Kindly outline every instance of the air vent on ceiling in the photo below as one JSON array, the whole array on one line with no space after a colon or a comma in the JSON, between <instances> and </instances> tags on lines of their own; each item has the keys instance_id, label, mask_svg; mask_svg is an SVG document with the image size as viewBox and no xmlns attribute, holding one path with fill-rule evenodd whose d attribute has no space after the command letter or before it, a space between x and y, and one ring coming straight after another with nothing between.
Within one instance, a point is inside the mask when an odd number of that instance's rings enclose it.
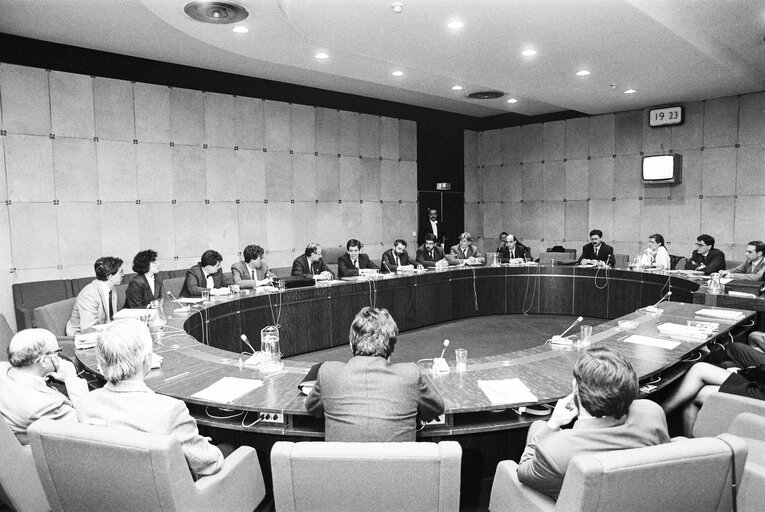
<instances>
[{"instance_id":1,"label":"air vent on ceiling","mask_svg":"<svg viewBox=\"0 0 765 512\"><path fill-rule=\"evenodd\" d=\"M497 91L481 91L468 94L468 97L472 99L486 100L490 99L494 99L502 97L505 93Z\"/></svg>"},{"instance_id":2,"label":"air vent on ceiling","mask_svg":"<svg viewBox=\"0 0 765 512\"><path fill-rule=\"evenodd\" d=\"M246 9L236 4L226 2L206 1L195 1L187 4L184 8L184 12L193 19L204 23L219 24L230 24L242 21L248 17L248 13Z\"/></svg>"}]
</instances>

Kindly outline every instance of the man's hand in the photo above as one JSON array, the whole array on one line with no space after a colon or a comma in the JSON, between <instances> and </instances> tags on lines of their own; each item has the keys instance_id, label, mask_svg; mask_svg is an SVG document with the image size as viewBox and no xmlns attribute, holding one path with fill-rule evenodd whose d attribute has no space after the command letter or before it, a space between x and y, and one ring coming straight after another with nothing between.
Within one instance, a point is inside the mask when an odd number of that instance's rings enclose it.
<instances>
[{"instance_id":1,"label":"man's hand","mask_svg":"<svg viewBox=\"0 0 765 512\"><path fill-rule=\"evenodd\" d=\"M55 372L50 372L47 376L52 378L57 381L61 382L65 382L70 379L77 378L77 372L73 363L67 359L56 356L49 358L55 369Z\"/></svg>"},{"instance_id":2,"label":"man's hand","mask_svg":"<svg viewBox=\"0 0 765 512\"><path fill-rule=\"evenodd\" d=\"M572 393L557 402L552 414L547 423L547 427L554 431L569 423L577 417L579 413L574 401L574 394Z\"/></svg>"}]
</instances>

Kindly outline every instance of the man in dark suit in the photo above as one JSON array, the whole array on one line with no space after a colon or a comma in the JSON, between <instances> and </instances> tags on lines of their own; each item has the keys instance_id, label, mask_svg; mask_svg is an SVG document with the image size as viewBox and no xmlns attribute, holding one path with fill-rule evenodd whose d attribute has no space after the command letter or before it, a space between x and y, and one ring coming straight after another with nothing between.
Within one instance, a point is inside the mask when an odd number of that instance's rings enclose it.
<instances>
[{"instance_id":1,"label":"man in dark suit","mask_svg":"<svg viewBox=\"0 0 765 512\"><path fill-rule=\"evenodd\" d=\"M406 248L407 244L403 239L397 239L394 243L394 247L385 251L382 256L382 272L397 272L400 267L411 267L412 263L409 258Z\"/></svg>"},{"instance_id":2,"label":"man in dark suit","mask_svg":"<svg viewBox=\"0 0 765 512\"><path fill-rule=\"evenodd\" d=\"M341 278L346 277L359 276L359 269L378 269L377 265L372 262L366 254L361 254L360 250L362 246L361 242L355 239L349 239L346 245L347 253L338 259L338 276Z\"/></svg>"},{"instance_id":3,"label":"man in dark suit","mask_svg":"<svg viewBox=\"0 0 765 512\"><path fill-rule=\"evenodd\" d=\"M428 208L427 214L420 224L419 236L421 240L424 240L425 235L432 234L436 237L436 242L438 246L443 246L445 235L444 227L443 223L438 221L438 210L435 208Z\"/></svg>"},{"instance_id":4,"label":"man in dark suit","mask_svg":"<svg viewBox=\"0 0 765 512\"><path fill-rule=\"evenodd\" d=\"M305 249L304 254L295 259L292 266L291 275L305 275L314 277L315 279L330 280L335 276L327 266L322 258L322 247L317 243L310 243Z\"/></svg>"},{"instance_id":5,"label":"man in dark suit","mask_svg":"<svg viewBox=\"0 0 765 512\"><path fill-rule=\"evenodd\" d=\"M203 290L209 290L210 295L228 295L231 290L238 291L239 287L234 284L233 280L223 275L221 265L223 257L216 250L206 250L202 256L200 262L188 269L186 275L184 285L181 291L181 297L201 297Z\"/></svg>"},{"instance_id":6,"label":"man in dark suit","mask_svg":"<svg viewBox=\"0 0 765 512\"><path fill-rule=\"evenodd\" d=\"M436 245L436 236L429 232L425 237L425 243L418 248L416 256L416 262L426 268L442 266L448 266L448 262L445 260L443 248L442 249Z\"/></svg>"},{"instance_id":7,"label":"man in dark suit","mask_svg":"<svg viewBox=\"0 0 765 512\"><path fill-rule=\"evenodd\" d=\"M599 266L613 266L615 261L613 248L602 241L602 230L595 229L589 232L591 243L583 245L582 252L577 262L578 264L593 264Z\"/></svg>"},{"instance_id":8,"label":"man in dark suit","mask_svg":"<svg viewBox=\"0 0 765 512\"><path fill-rule=\"evenodd\" d=\"M500 244L496 251L501 262L505 263L513 259L519 258L531 260L530 249L516 240L518 239L512 234L502 232L500 235Z\"/></svg>"},{"instance_id":9,"label":"man in dark suit","mask_svg":"<svg viewBox=\"0 0 765 512\"><path fill-rule=\"evenodd\" d=\"M416 420L424 422L434 418L443 412L443 400L415 363L391 364L389 360L394 350L398 330L395 322L386 309L365 307L356 316L351 327L349 339L354 356L346 363L331 361L325 362L320 368L314 386L305 403L307 411L316 417L325 417L325 440L331 442L399 442L416 441Z\"/></svg>"},{"instance_id":10,"label":"man in dark suit","mask_svg":"<svg viewBox=\"0 0 765 512\"><path fill-rule=\"evenodd\" d=\"M702 271L706 276L716 272L726 269L725 255L719 250L714 248L715 240L713 237L707 234L698 235L696 245L697 249L693 251L691 256L686 263L685 270L691 270Z\"/></svg>"}]
</instances>

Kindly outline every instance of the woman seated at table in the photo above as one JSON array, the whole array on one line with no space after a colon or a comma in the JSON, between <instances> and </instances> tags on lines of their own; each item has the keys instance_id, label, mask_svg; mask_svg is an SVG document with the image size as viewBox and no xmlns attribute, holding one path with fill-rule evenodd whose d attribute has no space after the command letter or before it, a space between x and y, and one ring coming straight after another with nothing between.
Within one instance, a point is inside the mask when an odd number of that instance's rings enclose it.
<instances>
[{"instance_id":1,"label":"woman seated at table","mask_svg":"<svg viewBox=\"0 0 765 512\"><path fill-rule=\"evenodd\" d=\"M670 270L671 268L670 257L665 245L664 237L660 234L651 234L649 238L648 246L646 250L642 255L639 262L640 266L654 268L664 270Z\"/></svg>"},{"instance_id":2,"label":"woman seated at table","mask_svg":"<svg viewBox=\"0 0 765 512\"><path fill-rule=\"evenodd\" d=\"M163 280L158 276L159 268L159 264L157 260L158 253L156 251L149 249L136 254L133 261L132 269L136 274L129 283L126 292L125 308L145 308L153 300L161 299L164 295Z\"/></svg>"}]
</instances>

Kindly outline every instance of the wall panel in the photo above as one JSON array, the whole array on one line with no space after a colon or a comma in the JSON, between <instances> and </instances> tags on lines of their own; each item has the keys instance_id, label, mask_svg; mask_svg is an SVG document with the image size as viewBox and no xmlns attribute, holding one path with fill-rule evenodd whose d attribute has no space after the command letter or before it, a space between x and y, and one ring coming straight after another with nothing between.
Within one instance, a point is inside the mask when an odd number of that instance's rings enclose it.
<instances>
[{"instance_id":1,"label":"wall panel","mask_svg":"<svg viewBox=\"0 0 765 512\"><path fill-rule=\"evenodd\" d=\"M93 88L93 79L89 76L54 71L50 73L50 83L51 119L52 132L58 136L86 138L91 138L95 136L95 122Z\"/></svg>"},{"instance_id":2,"label":"wall panel","mask_svg":"<svg viewBox=\"0 0 765 512\"><path fill-rule=\"evenodd\" d=\"M294 104L290 106L290 136L291 138L290 149L297 153L309 153L313 154L316 150L315 132L316 128L316 123L315 108L310 106Z\"/></svg>"},{"instance_id":3,"label":"wall panel","mask_svg":"<svg viewBox=\"0 0 765 512\"><path fill-rule=\"evenodd\" d=\"M55 198L62 202L85 201L91 202L94 206L99 197L98 190L98 166L96 154L97 143L86 139L57 138L52 141L55 194Z\"/></svg>"},{"instance_id":4,"label":"wall panel","mask_svg":"<svg viewBox=\"0 0 765 512\"><path fill-rule=\"evenodd\" d=\"M233 148L236 144L235 129L236 131L236 111L235 98L230 95L226 95L208 92L203 95L204 117L204 141L208 146Z\"/></svg>"},{"instance_id":5,"label":"wall panel","mask_svg":"<svg viewBox=\"0 0 765 512\"><path fill-rule=\"evenodd\" d=\"M0 63L0 103L2 110L2 127L10 133L33 135L48 135L51 131L50 92L48 80L48 74L46 70Z\"/></svg>"},{"instance_id":6,"label":"wall panel","mask_svg":"<svg viewBox=\"0 0 765 512\"><path fill-rule=\"evenodd\" d=\"M96 148L98 171L99 199L106 201L135 201L138 197L137 190L135 145L131 142L115 141L98 141Z\"/></svg>"},{"instance_id":7,"label":"wall panel","mask_svg":"<svg viewBox=\"0 0 765 512\"><path fill-rule=\"evenodd\" d=\"M135 83L134 88L134 102L136 137L140 143L145 142L151 142L169 144L171 137L170 91L170 87L149 84Z\"/></svg>"},{"instance_id":8,"label":"wall panel","mask_svg":"<svg viewBox=\"0 0 765 512\"><path fill-rule=\"evenodd\" d=\"M146 143L142 142L135 146L136 156L136 168L138 195L142 201L165 201L169 203L175 198L174 189L173 156L173 149L168 144Z\"/></svg>"},{"instance_id":9,"label":"wall panel","mask_svg":"<svg viewBox=\"0 0 765 512\"><path fill-rule=\"evenodd\" d=\"M54 197L54 180L52 150L52 140L47 136L19 135L8 134L5 138L5 168L8 187L8 198L13 201L52 201Z\"/></svg>"},{"instance_id":10,"label":"wall panel","mask_svg":"<svg viewBox=\"0 0 765 512\"><path fill-rule=\"evenodd\" d=\"M12 203L8 210L10 222L11 247L14 261L13 267L32 269L42 267L56 267L59 250L57 229L56 208L52 202L46 203L19 203Z\"/></svg>"},{"instance_id":11,"label":"wall panel","mask_svg":"<svg viewBox=\"0 0 765 512\"><path fill-rule=\"evenodd\" d=\"M265 147L265 130L263 109L265 103L262 99L236 96L235 101L235 140L236 144L239 148L254 149L260 150Z\"/></svg>"},{"instance_id":12,"label":"wall panel","mask_svg":"<svg viewBox=\"0 0 765 512\"><path fill-rule=\"evenodd\" d=\"M135 133L133 87L131 83L119 80L96 77L93 82L93 92L95 107L95 134L99 139L112 140L131 141L136 138Z\"/></svg>"}]
</instances>

